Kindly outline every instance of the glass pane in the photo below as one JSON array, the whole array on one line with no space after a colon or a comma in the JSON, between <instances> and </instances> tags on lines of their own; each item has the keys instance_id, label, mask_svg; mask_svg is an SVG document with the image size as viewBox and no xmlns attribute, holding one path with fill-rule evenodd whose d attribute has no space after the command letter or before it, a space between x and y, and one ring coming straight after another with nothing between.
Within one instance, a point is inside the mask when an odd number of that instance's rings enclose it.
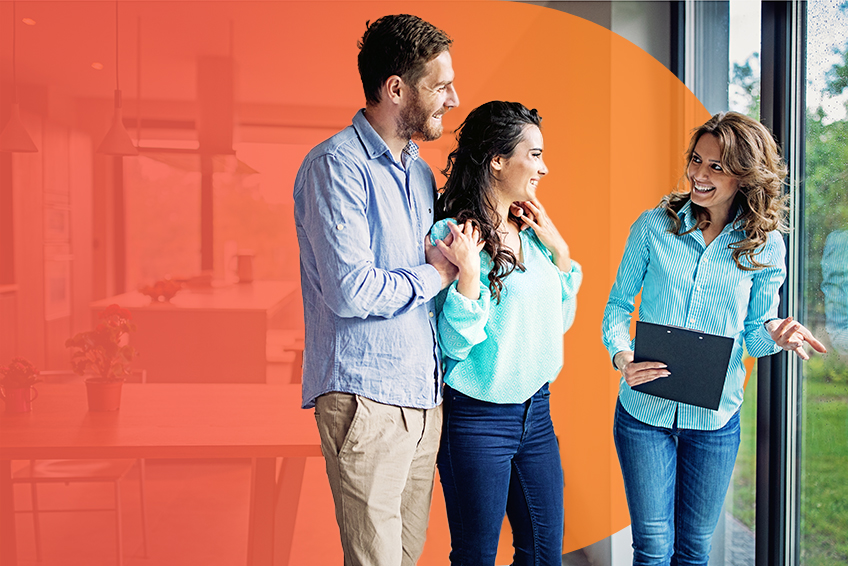
<instances>
[{"instance_id":1,"label":"glass pane","mask_svg":"<svg viewBox=\"0 0 848 566\"><path fill-rule=\"evenodd\" d=\"M200 273L200 187L199 156L192 154L157 153L144 155L131 159L124 159L124 170L127 230L127 290L131 291L160 279L191 276Z\"/></svg>"},{"instance_id":2,"label":"glass pane","mask_svg":"<svg viewBox=\"0 0 848 566\"><path fill-rule=\"evenodd\" d=\"M215 278L235 281L237 277L236 262L233 257L239 250L249 250L253 255L253 275L256 280L282 280L299 281L299 260L294 223L294 206L292 192L297 169L311 146L302 144L259 143L242 142L236 145L237 158L228 157L221 171L214 173L215 263Z\"/></svg>"},{"instance_id":3,"label":"glass pane","mask_svg":"<svg viewBox=\"0 0 848 566\"><path fill-rule=\"evenodd\" d=\"M826 341L830 354L815 357L803 365L800 480L800 564L812 566L842 565L848 563L848 338L848 195L848 121L845 116L848 97L848 42L848 5L835 1L808 2L806 176L804 186L804 317L815 334Z\"/></svg>"},{"instance_id":4,"label":"glass pane","mask_svg":"<svg viewBox=\"0 0 848 566\"><path fill-rule=\"evenodd\" d=\"M740 411L741 441L732 479L725 502L725 512L714 535L710 564L741 566L754 565L755 557L756 449L757 395L756 359L746 357L747 379L745 390L745 400ZM729 70L728 109L759 119L760 109L760 68L759 61L761 42L760 28L761 8L759 1L732 0L729 5Z\"/></svg>"},{"instance_id":5,"label":"glass pane","mask_svg":"<svg viewBox=\"0 0 848 566\"><path fill-rule=\"evenodd\" d=\"M730 27L729 50L730 61L729 92L729 109L759 119L760 109L760 61L761 31L759 23L761 18L761 6L759 1L741 0L730 1Z\"/></svg>"}]
</instances>

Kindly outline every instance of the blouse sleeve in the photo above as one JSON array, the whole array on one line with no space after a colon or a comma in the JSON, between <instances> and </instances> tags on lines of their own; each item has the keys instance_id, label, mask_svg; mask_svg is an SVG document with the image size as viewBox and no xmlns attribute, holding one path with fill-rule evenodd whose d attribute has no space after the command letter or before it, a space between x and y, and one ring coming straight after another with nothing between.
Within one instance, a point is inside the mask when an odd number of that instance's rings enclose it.
<instances>
[{"instance_id":1,"label":"blouse sleeve","mask_svg":"<svg viewBox=\"0 0 848 566\"><path fill-rule=\"evenodd\" d=\"M570 272L565 272L559 271L559 275L562 288L562 301L563 333L569 330L574 321L577 305L577 293L582 283L582 268L579 263L572 259Z\"/></svg>"},{"instance_id":2,"label":"blouse sleeve","mask_svg":"<svg viewBox=\"0 0 848 566\"><path fill-rule=\"evenodd\" d=\"M438 318L439 345L444 355L452 359L459 361L466 359L474 346L483 342L487 337L485 327L489 317L491 301L491 294L489 288L481 282L480 287L480 297L476 300L472 300L458 292L454 281L439 297L437 308L441 302Z\"/></svg>"},{"instance_id":3,"label":"blouse sleeve","mask_svg":"<svg viewBox=\"0 0 848 566\"><path fill-rule=\"evenodd\" d=\"M747 352L753 357L762 357L779 352L781 349L770 336L763 323L768 319L776 317L779 303L779 289L785 278L785 245L779 233L770 232L762 254L757 258L759 262L770 265L754 272L748 307L745 321L744 339Z\"/></svg>"},{"instance_id":4,"label":"blouse sleeve","mask_svg":"<svg viewBox=\"0 0 848 566\"><path fill-rule=\"evenodd\" d=\"M641 289L650 259L650 251L648 245L648 211L641 215L631 227L623 255L604 313L602 325L602 338L611 359L619 352L632 349L629 331L631 319L635 306L635 298Z\"/></svg>"},{"instance_id":5,"label":"blouse sleeve","mask_svg":"<svg viewBox=\"0 0 848 566\"><path fill-rule=\"evenodd\" d=\"M469 299L457 291L456 281L437 295L436 304L439 345L444 355L458 361L466 359L473 347L486 339L485 327L489 317L491 294L487 286L480 282L480 297L476 300ZM434 224L430 231L431 243L435 244L435 240L446 238L450 231L448 223L455 223L455 219L445 219ZM481 261L486 261L485 257L481 254Z\"/></svg>"},{"instance_id":6,"label":"blouse sleeve","mask_svg":"<svg viewBox=\"0 0 848 566\"><path fill-rule=\"evenodd\" d=\"M573 324L576 312L577 302L577 294L582 283L583 276L581 264L572 259L571 262L571 267L568 272L564 272L559 269L553 261L553 255L544 245L532 229L530 228L534 243L546 256L558 272L560 280L562 295L562 309L563 327L562 332L565 333Z\"/></svg>"}]
</instances>

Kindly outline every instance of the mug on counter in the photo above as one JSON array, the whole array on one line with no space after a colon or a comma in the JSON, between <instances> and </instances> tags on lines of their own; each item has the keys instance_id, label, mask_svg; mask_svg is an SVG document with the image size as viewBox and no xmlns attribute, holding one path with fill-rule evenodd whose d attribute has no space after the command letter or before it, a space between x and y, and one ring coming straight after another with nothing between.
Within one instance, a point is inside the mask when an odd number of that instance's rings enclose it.
<instances>
[{"instance_id":1,"label":"mug on counter","mask_svg":"<svg viewBox=\"0 0 848 566\"><path fill-rule=\"evenodd\" d=\"M249 283L253 281L253 260L255 255L253 251L245 249L243 250L239 250L231 259L230 265L232 269L232 262L235 261L235 272L238 278L238 283Z\"/></svg>"}]
</instances>

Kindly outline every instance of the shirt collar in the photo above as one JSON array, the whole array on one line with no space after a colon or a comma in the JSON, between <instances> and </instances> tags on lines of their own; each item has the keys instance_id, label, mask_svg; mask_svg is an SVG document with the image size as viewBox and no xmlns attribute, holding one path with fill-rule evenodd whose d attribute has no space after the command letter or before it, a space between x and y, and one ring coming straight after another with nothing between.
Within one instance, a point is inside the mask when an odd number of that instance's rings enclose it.
<instances>
[{"instance_id":1,"label":"shirt collar","mask_svg":"<svg viewBox=\"0 0 848 566\"><path fill-rule=\"evenodd\" d=\"M388 153L389 157L392 157L390 150L385 142L370 124L365 116L364 109L360 109L354 116L352 122L354 128L363 144L370 159L374 159L384 154ZM416 143L410 140L403 150L403 160L406 167L417 159L419 155L419 149Z\"/></svg>"},{"instance_id":2,"label":"shirt collar","mask_svg":"<svg viewBox=\"0 0 848 566\"><path fill-rule=\"evenodd\" d=\"M402 159L405 167L407 167L417 160L419 156L419 148L415 142L410 139L402 152Z\"/></svg>"},{"instance_id":3,"label":"shirt collar","mask_svg":"<svg viewBox=\"0 0 848 566\"><path fill-rule=\"evenodd\" d=\"M690 230L697 225L697 218L691 207L691 200L687 200L687 201L678 213L678 216L681 220L683 229L682 233ZM737 209L733 220L723 229L722 233L737 230L742 230L741 222L740 218L742 214L742 209L740 205Z\"/></svg>"}]
</instances>

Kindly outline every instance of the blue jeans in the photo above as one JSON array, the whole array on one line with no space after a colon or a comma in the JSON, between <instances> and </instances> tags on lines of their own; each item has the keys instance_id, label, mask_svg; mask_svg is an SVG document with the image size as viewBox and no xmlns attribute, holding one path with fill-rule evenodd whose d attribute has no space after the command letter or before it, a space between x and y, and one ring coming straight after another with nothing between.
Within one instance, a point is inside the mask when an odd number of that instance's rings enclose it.
<instances>
[{"instance_id":1,"label":"blue jeans","mask_svg":"<svg viewBox=\"0 0 848 566\"><path fill-rule=\"evenodd\" d=\"M722 429L711 431L686 429L657 427L643 423L628 414L619 401L616 408L613 433L622 473L631 520L634 554L633 565L671 565L684 566L708 564L712 536L718 522L731 477L740 441L739 413L735 414Z\"/></svg>"},{"instance_id":2,"label":"blue jeans","mask_svg":"<svg viewBox=\"0 0 848 566\"><path fill-rule=\"evenodd\" d=\"M445 386L442 440L437 462L445 498L452 545L450 560L453 566L494 566L503 518L507 516L513 531L514 565L561 566L563 530L563 475L558 445L550 415L549 390L547 383L524 404L496 404L478 400Z\"/></svg>"}]
</instances>

